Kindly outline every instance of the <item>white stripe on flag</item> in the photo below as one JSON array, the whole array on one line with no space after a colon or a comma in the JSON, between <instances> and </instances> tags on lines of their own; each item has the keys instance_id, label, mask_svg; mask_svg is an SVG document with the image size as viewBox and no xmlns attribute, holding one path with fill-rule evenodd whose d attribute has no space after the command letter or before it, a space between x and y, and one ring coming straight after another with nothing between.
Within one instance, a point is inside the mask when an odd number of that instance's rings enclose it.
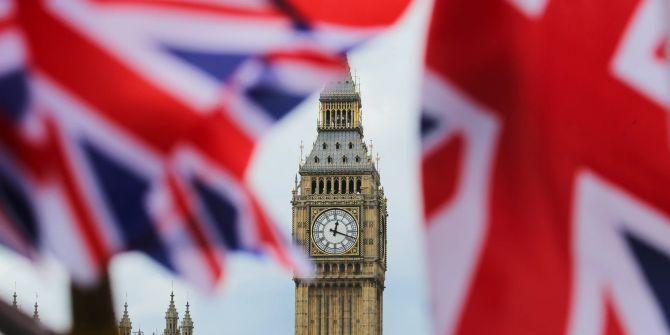
<instances>
[{"instance_id":1,"label":"white stripe on flag","mask_svg":"<svg viewBox=\"0 0 670 335\"><path fill-rule=\"evenodd\" d=\"M62 189L54 185L42 186L37 193L38 212L40 216L39 221L41 225L40 229L43 234L43 242L46 247L53 252L55 256L61 260L72 275L74 280L79 284L86 285L93 285L99 278L99 270L92 258L88 248L84 243L85 238L76 226L76 219L72 214L67 203L62 200L67 198Z\"/></svg>"},{"instance_id":2,"label":"white stripe on flag","mask_svg":"<svg viewBox=\"0 0 670 335\"><path fill-rule=\"evenodd\" d=\"M12 14L13 16L15 6L14 1L15 0L0 0L0 20L3 20L9 18Z\"/></svg>"},{"instance_id":3,"label":"white stripe on flag","mask_svg":"<svg viewBox=\"0 0 670 335\"><path fill-rule=\"evenodd\" d=\"M21 37L18 31L14 29L4 31L0 32L0 56L0 76L23 67L26 55L25 52L25 46Z\"/></svg>"}]
</instances>

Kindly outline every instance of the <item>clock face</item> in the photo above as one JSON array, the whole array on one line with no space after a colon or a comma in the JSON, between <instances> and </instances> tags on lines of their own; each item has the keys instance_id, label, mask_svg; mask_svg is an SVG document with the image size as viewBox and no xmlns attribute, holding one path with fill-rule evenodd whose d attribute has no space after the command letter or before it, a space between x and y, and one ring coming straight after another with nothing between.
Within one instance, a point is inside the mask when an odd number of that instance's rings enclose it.
<instances>
[{"instance_id":1,"label":"clock face","mask_svg":"<svg viewBox=\"0 0 670 335\"><path fill-rule=\"evenodd\" d=\"M319 249L328 254L341 254L347 251L353 247L358 237L358 226L352 215L345 211L340 209L332 209L324 212L316 219L313 225L312 234L313 240Z\"/></svg>"}]
</instances>

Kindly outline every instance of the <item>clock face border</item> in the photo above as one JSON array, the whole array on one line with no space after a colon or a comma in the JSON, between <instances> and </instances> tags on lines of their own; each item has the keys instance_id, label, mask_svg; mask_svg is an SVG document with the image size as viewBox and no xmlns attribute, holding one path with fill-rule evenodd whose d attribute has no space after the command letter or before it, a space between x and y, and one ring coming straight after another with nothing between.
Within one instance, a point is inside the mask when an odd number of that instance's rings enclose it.
<instances>
[{"instance_id":1,"label":"clock face border","mask_svg":"<svg viewBox=\"0 0 670 335\"><path fill-rule=\"evenodd\" d=\"M313 206L309 208L310 218L310 224L308 230L308 237L310 242L309 255L312 257L325 257L332 258L343 257L360 256L360 243L362 231L361 232L360 211L360 206ZM317 219L323 213L330 210L341 210L346 212L354 218L355 222L358 226L358 234L353 246L348 250L342 253L328 253L320 249L316 244L313 237L313 229Z\"/></svg>"}]
</instances>

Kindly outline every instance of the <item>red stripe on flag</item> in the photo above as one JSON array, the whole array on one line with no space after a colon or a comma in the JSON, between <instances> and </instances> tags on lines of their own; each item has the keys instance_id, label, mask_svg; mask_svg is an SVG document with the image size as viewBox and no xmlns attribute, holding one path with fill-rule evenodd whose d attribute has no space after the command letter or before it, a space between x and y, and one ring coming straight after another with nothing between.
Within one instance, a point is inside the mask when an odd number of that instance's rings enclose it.
<instances>
[{"instance_id":1,"label":"red stripe on flag","mask_svg":"<svg viewBox=\"0 0 670 335\"><path fill-rule=\"evenodd\" d=\"M310 21L315 21L332 24L352 26L358 26L362 28L376 27L380 27L392 24L405 10L409 6L410 0L387 0L382 3L375 1L345 0L323 0L319 1L309 0L289 0L288 2Z\"/></svg>"},{"instance_id":2,"label":"red stripe on flag","mask_svg":"<svg viewBox=\"0 0 670 335\"><path fill-rule=\"evenodd\" d=\"M17 226L6 211L4 207L0 206L0 235L2 240L9 246L25 256L32 258L34 252L35 246L31 243L30 239L26 237L24 231L17 229Z\"/></svg>"},{"instance_id":3,"label":"red stripe on flag","mask_svg":"<svg viewBox=\"0 0 670 335\"><path fill-rule=\"evenodd\" d=\"M38 183L51 183L54 179L59 181L60 186L65 190L68 204L75 220L74 225L80 232L84 240L84 246L88 250L97 272L105 265L111 255L105 248L102 237L93 222L91 214L85 204L84 197L77 186L68 164L65 148L56 125L52 122L45 120L46 135L43 142L36 143L27 139L15 124L0 116L0 127L3 143L12 150L12 154L26 167L30 175Z\"/></svg>"},{"instance_id":4,"label":"red stripe on flag","mask_svg":"<svg viewBox=\"0 0 670 335\"><path fill-rule=\"evenodd\" d=\"M239 179L243 177L249 162L255 144L230 118L227 113L222 110L212 113L209 117L203 118L197 127L195 127L190 135L186 140L195 144L201 152L205 154L209 159L224 167L229 172Z\"/></svg>"},{"instance_id":5,"label":"red stripe on flag","mask_svg":"<svg viewBox=\"0 0 670 335\"><path fill-rule=\"evenodd\" d=\"M464 151L464 140L462 134L455 134L455 135L439 146L439 147L425 155L422 165L422 183L424 195L424 209L426 217L433 215L436 210L450 202L456 193L457 185L461 175L462 162ZM427 224L431 220L426 220Z\"/></svg>"},{"instance_id":6,"label":"red stripe on flag","mask_svg":"<svg viewBox=\"0 0 670 335\"><path fill-rule=\"evenodd\" d=\"M261 242L262 245L268 247L273 250L278 262L287 268L296 270L299 268L291 256L287 252L287 246L283 242L279 234L266 216L258 202L251 192L247 191L252 207L254 219ZM245 190L247 190L247 186L245 185Z\"/></svg>"},{"instance_id":7,"label":"red stripe on flag","mask_svg":"<svg viewBox=\"0 0 670 335\"><path fill-rule=\"evenodd\" d=\"M35 5L23 5L21 17L24 22L40 22L40 24L28 24L28 40L34 55L33 59L38 67L69 90L77 93L78 97L90 104L107 119L136 136L136 140L147 142L156 150L166 155L170 154L173 147L183 140L194 140L211 159L223 165L237 177L243 176L253 149L254 141L239 129L224 111L215 111L210 113L194 111L155 86L85 38Z\"/></svg>"},{"instance_id":8,"label":"red stripe on flag","mask_svg":"<svg viewBox=\"0 0 670 335\"><path fill-rule=\"evenodd\" d=\"M68 155L65 143L66 139L59 135L59 131L56 125L50 120L46 120L48 135L53 153L51 161L53 164L54 171L58 176L66 196L72 212L75 217L75 225L83 235L86 246L90 252L95 266L97 266L96 272L99 272L100 268L106 266L107 262L111 256L111 250L107 250L105 244L104 239L94 223L94 219L89 207L86 206L85 202L86 196L77 185L76 176L73 175L74 167L70 166L72 160L67 159Z\"/></svg>"},{"instance_id":9,"label":"red stripe on flag","mask_svg":"<svg viewBox=\"0 0 670 335\"><path fill-rule=\"evenodd\" d=\"M207 3L188 1L162 0L88 0L89 2L104 6L114 7L115 6L126 6L130 5L161 8L173 9L181 11L188 10L196 12L203 12L215 14L220 14L249 17L256 17L260 19L277 19L286 20L286 16L282 13L274 6L269 5L259 6L250 6L246 7L240 6L233 6L222 3Z\"/></svg>"},{"instance_id":10,"label":"red stripe on flag","mask_svg":"<svg viewBox=\"0 0 670 335\"><path fill-rule=\"evenodd\" d=\"M603 334L608 335L625 335L629 333L625 331L623 327L613 305L611 295L608 295L607 301L604 302L605 308L605 326Z\"/></svg>"},{"instance_id":11,"label":"red stripe on flag","mask_svg":"<svg viewBox=\"0 0 670 335\"><path fill-rule=\"evenodd\" d=\"M180 184L175 176L171 175L168 178L168 185L176 205L185 221L186 227L191 234L205 259L205 262L210 271L215 282L219 280L223 275L222 266L222 261L219 257L217 252L222 249L209 242L205 233L196 221L195 213L190 206L185 194L186 190L184 186Z\"/></svg>"},{"instance_id":12,"label":"red stripe on flag","mask_svg":"<svg viewBox=\"0 0 670 335\"><path fill-rule=\"evenodd\" d=\"M0 32L1 32L6 29L15 28L16 28L16 23L17 23L13 16L8 17L10 18L0 18Z\"/></svg>"},{"instance_id":13,"label":"red stripe on flag","mask_svg":"<svg viewBox=\"0 0 670 335\"><path fill-rule=\"evenodd\" d=\"M668 60L667 56L668 44L668 39L667 37L660 41L655 51L655 57L659 60L666 61Z\"/></svg>"},{"instance_id":14,"label":"red stripe on flag","mask_svg":"<svg viewBox=\"0 0 670 335\"><path fill-rule=\"evenodd\" d=\"M304 49L296 49L292 50L286 50L272 51L263 56L270 60L292 60L299 61L302 63L308 63L317 64L321 66L327 66L333 68L330 70L338 70L344 72L346 68L346 61L344 57L314 50Z\"/></svg>"},{"instance_id":15,"label":"red stripe on flag","mask_svg":"<svg viewBox=\"0 0 670 335\"><path fill-rule=\"evenodd\" d=\"M79 98L91 105L106 118L146 141L160 152L168 153L177 140L188 134L203 121L202 114L189 108L169 94L161 90L89 40L45 11L38 3L33 1L20 5L20 19L25 29L33 63L53 80L58 82L72 92L76 92Z\"/></svg>"},{"instance_id":16,"label":"red stripe on flag","mask_svg":"<svg viewBox=\"0 0 670 335\"><path fill-rule=\"evenodd\" d=\"M2 143L11 153L12 157L22 163L22 168L28 169L31 177L40 180L46 177L50 169L50 162L52 153L44 143L36 143L26 138L20 128L16 126L16 123L6 117L7 113L0 112L0 131Z\"/></svg>"}]
</instances>

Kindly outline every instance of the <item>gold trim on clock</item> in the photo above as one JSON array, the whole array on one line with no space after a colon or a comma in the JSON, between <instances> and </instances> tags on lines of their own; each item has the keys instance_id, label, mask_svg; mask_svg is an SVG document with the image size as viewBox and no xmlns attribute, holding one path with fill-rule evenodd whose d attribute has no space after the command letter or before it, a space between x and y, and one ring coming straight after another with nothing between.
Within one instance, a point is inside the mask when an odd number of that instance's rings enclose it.
<instances>
[{"instance_id":1,"label":"gold trim on clock","mask_svg":"<svg viewBox=\"0 0 670 335\"><path fill-rule=\"evenodd\" d=\"M330 257L359 256L360 234L360 220L358 207L334 207L313 207L311 213L309 234L310 246L310 255L318 257ZM320 218L329 211L335 214L318 222Z\"/></svg>"}]
</instances>

